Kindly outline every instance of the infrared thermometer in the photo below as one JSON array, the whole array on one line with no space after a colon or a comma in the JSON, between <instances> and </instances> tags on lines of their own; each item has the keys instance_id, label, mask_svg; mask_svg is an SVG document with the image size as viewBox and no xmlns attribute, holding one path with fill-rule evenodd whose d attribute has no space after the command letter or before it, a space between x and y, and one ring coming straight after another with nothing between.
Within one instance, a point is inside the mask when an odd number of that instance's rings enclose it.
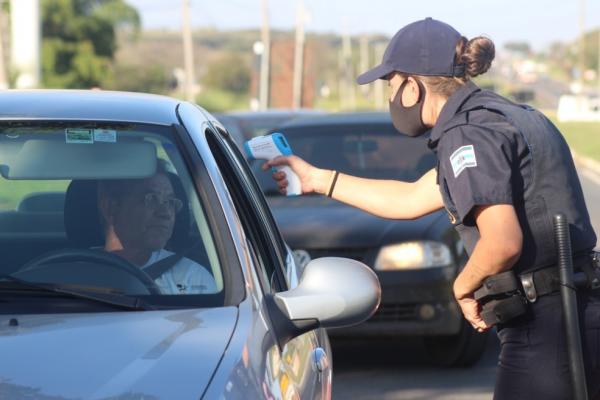
<instances>
[{"instance_id":1,"label":"infrared thermometer","mask_svg":"<svg viewBox=\"0 0 600 400\"><path fill-rule=\"evenodd\" d=\"M282 133L274 133L269 135L261 136L253 138L245 142L244 147L247 155L250 160L271 160L279 156L289 156L293 154L291 147ZM286 190L286 196L301 195L301 185L300 180L296 174L288 165L283 166L276 166L275 170L285 172L288 183Z\"/></svg>"}]
</instances>

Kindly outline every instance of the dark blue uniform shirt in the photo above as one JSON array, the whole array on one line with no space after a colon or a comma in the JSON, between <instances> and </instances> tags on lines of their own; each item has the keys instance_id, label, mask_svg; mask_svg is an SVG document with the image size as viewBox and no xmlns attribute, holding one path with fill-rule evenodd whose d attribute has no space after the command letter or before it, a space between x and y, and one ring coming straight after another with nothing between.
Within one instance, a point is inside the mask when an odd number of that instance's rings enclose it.
<instances>
[{"instance_id":1,"label":"dark blue uniform shirt","mask_svg":"<svg viewBox=\"0 0 600 400\"><path fill-rule=\"evenodd\" d=\"M482 90L473 83L469 82L452 94L443 108L432 131L429 146L438 155L438 182L445 206L451 220L464 242L467 252L471 254L480 236L473 217L473 210L476 206L507 204L514 206L523 232L523 247L521 257L514 266L517 272L536 269L551 265L556 261L551 217L558 212L566 213L571 228L572 247L575 253L589 251L595 246L596 238L590 223L582 192L569 150L562 136L550 121L540 113L530 107L516 104L490 91Z\"/></svg>"}]
</instances>

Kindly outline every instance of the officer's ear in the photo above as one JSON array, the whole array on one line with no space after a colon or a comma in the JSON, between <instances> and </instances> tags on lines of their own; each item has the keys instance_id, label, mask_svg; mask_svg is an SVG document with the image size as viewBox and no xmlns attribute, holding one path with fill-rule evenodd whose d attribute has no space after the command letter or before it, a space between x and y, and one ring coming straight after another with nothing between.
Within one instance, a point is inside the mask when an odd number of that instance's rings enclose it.
<instances>
[{"instance_id":1,"label":"officer's ear","mask_svg":"<svg viewBox=\"0 0 600 400\"><path fill-rule=\"evenodd\" d=\"M406 78L404 84L404 89L402 95L402 103L404 107L410 107L415 105L423 94L421 93L421 89L414 77L410 76Z\"/></svg>"}]
</instances>

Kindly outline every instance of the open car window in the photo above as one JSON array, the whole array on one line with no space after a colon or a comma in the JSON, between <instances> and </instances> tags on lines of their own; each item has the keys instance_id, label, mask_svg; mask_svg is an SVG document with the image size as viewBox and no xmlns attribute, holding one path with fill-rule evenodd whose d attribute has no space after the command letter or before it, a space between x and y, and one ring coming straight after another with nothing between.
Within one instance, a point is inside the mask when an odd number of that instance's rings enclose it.
<instances>
[{"instance_id":1,"label":"open car window","mask_svg":"<svg viewBox=\"0 0 600 400\"><path fill-rule=\"evenodd\" d=\"M3 256L0 261L0 293L10 291L16 298L25 296L1 276L13 277L23 281L88 292L138 298L155 307L198 307L223 305L225 288L222 268L215 245L215 231L208 222L206 205L201 202L174 137L176 131L171 127L144 124L88 122L3 122L0 126L0 250Z\"/></svg>"}]
</instances>

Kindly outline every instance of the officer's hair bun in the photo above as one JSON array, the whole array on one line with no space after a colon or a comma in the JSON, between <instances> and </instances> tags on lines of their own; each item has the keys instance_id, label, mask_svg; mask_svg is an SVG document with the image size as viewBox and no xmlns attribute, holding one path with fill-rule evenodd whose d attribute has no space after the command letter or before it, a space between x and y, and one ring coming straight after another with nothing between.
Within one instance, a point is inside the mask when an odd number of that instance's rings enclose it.
<instances>
[{"instance_id":1,"label":"officer's hair bun","mask_svg":"<svg viewBox=\"0 0 600 400\"><path fill-rule=\"evenodd\" d=\"M458 41L456 54L457 64L465 64L465 74L470 77L475 77L484 73L489 69L495 56L495 47L493 42L488 38L481 36L480 36L467 40L464 36Z\"/></svg>"}]
</instances>

